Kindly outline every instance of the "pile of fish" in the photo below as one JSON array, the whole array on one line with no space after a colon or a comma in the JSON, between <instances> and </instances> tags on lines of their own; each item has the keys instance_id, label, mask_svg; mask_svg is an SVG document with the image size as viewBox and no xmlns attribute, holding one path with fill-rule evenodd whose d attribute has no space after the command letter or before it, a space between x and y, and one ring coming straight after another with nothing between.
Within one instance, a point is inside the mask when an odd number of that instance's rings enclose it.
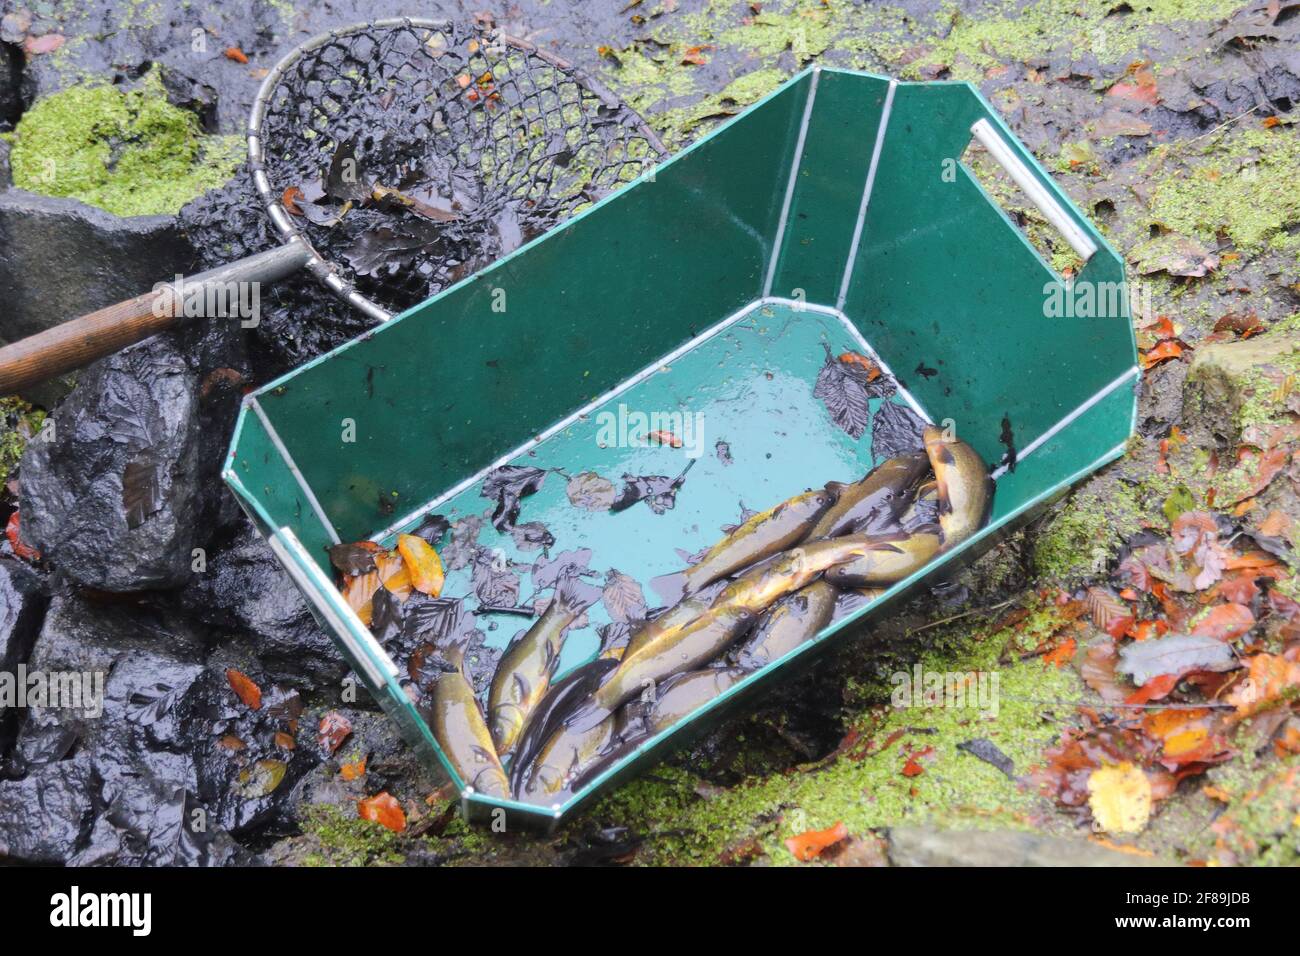
<instances>
[{"instance_id":1,"label":"pile of fish","mask_svg":"<svg viewBox=\"0 0 1300 956\"><path fill-rule=\"evenodd\" d=\"M861 606L970 536L987 521L994 487L985 464L970 446L933 426L924 430L924 449L886 460L858 481L802 493L746 520L684 570L652 581L666 608L631 627L607 627L599 655L553 683L565 635L595 599L577 576L561 577L552 600L535 623L512 642L498 662L483 708L464 664L465 636L450 636L439 648L443 667L428 697L432 731L463 781L484 795L549 805L561 802L619 759L742 680L815 637L847 608ZM375 612L364 600L383 593L381 567L351 601L364 618ZM427 586L431 574L412 575L410 563L389 575L405 574ZM423 547L404 538L407 554L428 561Z\"/></svg>"}]
</instances>

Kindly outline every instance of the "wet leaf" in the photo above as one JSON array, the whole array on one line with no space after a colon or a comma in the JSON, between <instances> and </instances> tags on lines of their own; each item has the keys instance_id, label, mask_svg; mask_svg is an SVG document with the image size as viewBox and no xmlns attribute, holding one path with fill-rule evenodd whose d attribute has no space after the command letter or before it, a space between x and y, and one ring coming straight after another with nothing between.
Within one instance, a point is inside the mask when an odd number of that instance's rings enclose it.
<instances>
[{"instance_id":1,"label":"wet leaf","mask_svg":"<svg viewBox=\"0 0 1300 956\"><path fill-rule=\"evenodd\" d=\"M358 276L380 276L394 273L409 266L416 254L436 240L437 236L433 229L416 222L406 222L399 228L388 226L379 226L361 233L353 244L344 251L343 256Z\"/></svg>"},{"instance_id":2,"label":"wet leaf","mask_svg":"<svg viewBox=\"0 0 1300 956\"><path fill-rule=\"evenodd\" d=\"M859 439L866 430L869 420L869 405L868 396L861 379L851 366L841 362L833 356L828 348L825 362L818 374L814 388L813 396L823 402L834 423L855 440Z\"/></svg>"},{"instance_id":3,"label":"wet leaf","mask_svg":"<svg viewBox=\"0 0 1300 956\"><path fill-rule=\"evenodd\" d=\"M57 33L48 33L41 36L27 36L23 42L23 49L29 55L39 55L53 53L62 47L66 41L66 37Z\"/></svg>"},{"instance_id":4,"label":"wet leaf","mask_svg":"<svg viewBox=\"0 0 1300 956\"><path fill-rule=\"evenodd\" d=\"M249 60L246 54L237 46L229 46L224 51L224 56L228 59L241 64L248 64Z\"/></svg>"},{"instance_id":5,"label":"wet leaf","mask_svg":"<svg viewBox=\"0 0 1300 956\"><path fill-rule=\"evenodd\" d=\"M715 444L715 455L719 462L725 466L730 465L734 463L729 443L719 439Z\"/></svg>"},{"instance_id":6,"label":"wet leaf","mask_svg":"<svg viewBox=\"0 0 1300 956\"><path fill-rule=\"evenodd\" d=\"M647 613L647 607L642 587L637 580L612 568L606 576L602 599L612 621L619 623L634 622L644 620Z\"/></svg>"},{"instance_id":7,"label":"wet leaf","mask_svg":"<svg viewBox=\"0 0 1300 956\"><path fill-rule=\"evenodd\" d=\"M122 481L122 502L128 528L133 529L144 523L146 519L163 508L164 500L161 488L161 465L144 458L138 458L125 465Z\"/></svg>"},{"instance_id":8,"label":"wet leaf","mask_svg":"<svg viewBox=\"0 0 1300 956\"><path fill-rule=\"evenodd\" d=\"M785 846L798 861L806 862L815 859L831 847L849 838L849 832L843 822L837 822L832 826L823 830L804 832L785 840Z\"/></svg>"},{"instance_id":9,"label":"wet leaf","mask_svg":"<svg viewBox=\"0 0 1300 956\"><path fill-rule=\"evenodd\" d=\"M363 757L358 760L342 764L339 770L339 776L345 782L353 782L365 776L367 760Z\"/></svg>"},{"instance_id":10,"label":"wet leaf","mask_svg":"<svg viewBox=\"0 0 1300 956\"><path fill-rule=\"evenodd\" d=\"M1080 674L1084 681L1108 703L1113 704L1123 702L1130 692L1119 685L1116 678L1116 668L1119 658L1119 653L1112 640L1098 639L1088 646L1084 658L1079 666Z\"/></svg>"},{"instance_id":11,"label":"wet leaf","mask_svg":"<svg viewBox=\"0 0 1300 956\"><path fill-rule=\"evenodd\" d=\"M376 569L347 579L342 589L342 596L351 609L356 612L363 624L370 626L373 611L372 598L381 585L379 573Z\"/></svg>"},{"instance_id":12,"label":"wet leaf","mask_svg":"<svg viewBox=\"0 0 1300 956\"><path fill-rule=\"evenodd\" d=\"M424 539L427 543L436 548L438 544L450 529L451 525L447 518L440 514L431 514L426 516L420 524L412 533Z\"/></svg>"},{"instance_id":13,"label":"wet leaf","mask_svg":"<svg viewBox=\"0 0 1300 956\"><path fill-rule=\"evenodd\" d=\"M285 761L276 759L263 759L241 770L236 779L234 790L245 799L262 799L273 793L283 781L288 767Z\"/></svg>"},{"instance_id":14,"label":"wet leaf","mask_svg":"<svg viewBox=\"0 0 1300 956\"><path fill-rule=\"evenodd\" d=\"M545 525L540 522L529 522L517 525L511 529L511 536L517 548L524 552L543 550L547 550L555 544L555 539Z\"/></svg>"},{"instance_id":15,"label":"wet leaf","mask_svg":"<svg viewBox=\"0 0 1300 956\"><path fill-rule=\"evenodd\" d=\"M405 814L397 800L387 792L382 793L358 801L358 813L361 819L377 823L396 833L405 831L407 823Z\"/></svg>"},{"instance_id":16,"label":"wet leaf","mask_svg":"<svg viewBox=\"0 0 1300 956\"><path fill-rule=\"evenodd\" d=\"M401 534L397 540L397 549L403 560L412 587L417 591L435 598L439 596L445 579L442 563L433 547L421 537L410 534Z\"/></svg>"},{"instance_id":17,"label":"wet leaf","mask_svg":"<svg viewBox=\"0 0 1300 956\"><path fill-rule=\"evenodd\" d=\"M348 576L354 576L364 574L375 569L375 555L383 550L376 542L363 541L333 545L328 550L331 563L336 569Z\"/></svg>"},{"instance_id":18,"label":"wet leaf","mask_svg":"<svg viewBox=\"0 0 1300 956\"><path fill-rule=\"evenodd\" d=\"M346 716L337 711L330 711L322 716L318 728L318 742L321 749L325 754L330 755L336 752L352 732L352 723Z\"/></svg>"},{"instance_id":19,"label":"wet leaf","mask_svg":"<svg viewBox=\"0 0 1300 956\"><path fill-rule=\"evenodd\" d=\"M645 501L654 513L661 515L675 506L676 495L685 481L687 474L694 463L694 458L676 478L661 475L651 476L641 476L623 475L624 486L618 498L610 508L611 512L621 512L641 501Z\"/></svg>"},{"instance_id":20,"label":"wet leaf","mask_svg":"<svg viewBox=\"0 0 1300 956\"><path fill-rule=\"evenodd\" d=\"M504 562L484 551L473 564L471 578L475 595L482 604L492 606L514 606L518 601L521 584L519 575L512 570L508 562Z\"/></svg>"},{"instance_id":21,"label":"wet leaf","mask_svg":"<svg viewBox=\"0 0 1300 956\"><path fill-rule=\"evenodd\" d=\"M231 668L226 670L226 677L229 685L239 699L251 710L260 710L262 703L262 692L259 686L250 678L239 670Z\"/></svg>"},{"instance_id":22,"label":"wet leaf","mask_svg":"<svg viewBox=\"0 0 1300 956\"><path fill-rule=\"evenodd\" d=\"M996 768L1010 778L1015 779L1014 762L991 741L983 738L978 738L956 744L958 750L964 751Z\"/></svg>"},{"instance_id":23,"label":"wet leaf","mask_svg":"<svg viewBox=\"0 0 1300 956\"><path fill-rule=\"evenodd\" d=\"M565 491L570 503L576 507L590 511L607 511L614 503L617 496L614 483L594 472L582 472L570 478Z\"/></svg>"},{"instance_id":24,"label":"wet leaf","mask_svg":"<svg viewBox=\"0 0 1300 956\"><path fill-rule=\"evenodd\" d=\"M359 202L369 199L372 191L371 186L363 182L356 154L357 137L355 135L337 146L331 160L330 166L325 178L324 187L325 194L337 200Z\"/></svg>"},{"instance_id":25,"label":"wet leaf","mask_svg":"<svg viewBox=\"0 0 1300 956\"><path fill-rule=\"evenodd\" d=\"M1120 661L1115 669L1120 673L1129 675L1135 684L1141 687L1159 675L1170 675L1175 678L1194 671L1226 672L1238 666L1236 657L1231 648L1221 640L1211 636L1189 634L1154 639L1126 645L1120 652Z\"/></svg>"},{"instance_id":26,"label":"wet leaf","mask_svg":"<svg viewBox=\"0 0 1300 956\"><path fill-rule=\"evenodd\" d=\"M1269 708L1280 702L1285 697L1293 697L1300 686L1300 665L1281 656L1264 653L1252 655L1247 661L1248 672L1246 678L1235 686L1225 699L1235 707L1237 716L1243 718Z\"/></svg>"},{"instance_id":27,"label":"wet leaf","mask_svg":"<svg viewBox=\"0 0 1300 956\"><path fill-rule=\"evenodd\" d=\"M24 560L33 562L40 560L40 552L24 543L20 536L20 514L18 510L14 510L7 521L5 534L15 555Z\"/></svg>"},{"instance_id":28,"label":"wet leaf","mask_svg":"<svg viewBox=\"0 0 1300 956\"><path fill-rule=\"evenodd\" d=\"M1240 604L1229 603L1215 606L1191 628L1190 635L1210 637L1222 642L1231 642L1248 632L1255 624L1254 616L1248 608Z\"/></svg>"},{"instance_id":29,"label":"wet leaf","mask_svg":"<svg viewBox=\"0 0 1300 956\"><path fill-rule=\"evenodd\" d=\"M581 576L587 573L593 553L590 549L583 548L560 552L551 558L539 557L533 566L531 575L533 588L538 591L548 590L556 586L562 578L573 576Z\"/></svg>"},{"instance_id":30,"label":"wet leaf","mask_svg":"<svg viewBox=\"0 0 1300 956\"><path fill-rule=\"evenodd\" d=\"M482 497L495 501L496 505L491 518L492 525L501 533L508 533L518 520L521 504L521 499L535 493L541 488L547 473L544 469L528 466L506 465L498 468L484 478L480 493Z\"/></svg>"},{"instance_id":31,"label":"wet leaf","mask_svg":"<svg viewBox=\"0 0 1300 956\"><path fill-rule=\"evenodd\" d=\"M872 426L871 443L871 454L874 461L878 462L923 448L922 434L926 424L910 407L891 401L885 401L880 405L875 414Z\"/></svg>"},{"instance_id":32,"label":"wet leaf","mask_svg":"<svg viewBox=\"0 0 1300 956\"><path fill-rule=\"evenodd\" d=\"M1129 606L1109 591L1099 587L1089 587L1085 601L1089 613L1094 624L1113 638L1118 639L1127 633L1134 623L1134 616Z\"/></svg>"},{"instance_id":33,"label":"wet leaf","mask_svg":"<svg viewBox=\"0 0 1300 956\"><path fill-rule=\"evenodd\" d=\"M1145 772L1131 763L1127 762L1095 769L1088 779L1089 805L1094 821L1099 828L1109 833L1120 834L1136 834L1145 829L1149 819L1153 800L1151 784Z\"/></svg>"}]
</instances>

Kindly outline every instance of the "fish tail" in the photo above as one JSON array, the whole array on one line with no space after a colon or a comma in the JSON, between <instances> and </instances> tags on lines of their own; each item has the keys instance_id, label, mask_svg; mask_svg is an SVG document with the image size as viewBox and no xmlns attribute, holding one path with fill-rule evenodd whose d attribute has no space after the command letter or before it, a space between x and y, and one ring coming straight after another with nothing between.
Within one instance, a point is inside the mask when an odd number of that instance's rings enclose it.
<instances>
[{"instance_id":1,"label":"fish tail","mask_svg":"<svg viewBox=\"0 0 1300 956\"><path fill-rule=\"evenodd\" d=\"M565 575L556 586L554 598L558 610L573 618L577 618L601 597L601 590L585 583L576 575Z\"/></svg>"}]
</instances>

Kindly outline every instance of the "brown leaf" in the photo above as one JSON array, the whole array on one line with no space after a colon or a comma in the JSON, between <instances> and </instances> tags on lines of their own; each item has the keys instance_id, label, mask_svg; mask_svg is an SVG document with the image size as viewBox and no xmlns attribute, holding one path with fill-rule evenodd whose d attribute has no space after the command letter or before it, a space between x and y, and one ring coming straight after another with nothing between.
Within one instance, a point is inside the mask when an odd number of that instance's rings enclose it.
<instances>
[{"instance_id":1,"label":"brown leaf","mask_svg":"<svg viewBox=\"0 0 1300 956\"><path fill-rule=\"evenodd\" d=\"M227 680L231 688L240 700L250 709L255 711L261 709L262 695L260 687L246 675L238 670L231 668L226 671Z\"/></svg>"},{"instance_id":2,"label":"brown leaf","mask_svg":"<svg viewBox=\"0 0 1300 956\"><path fill-rule=\"evenodd\" d=\"M849 833L843 822L836 822L832 827L817 831L807 831L785 840L785 845L797 860L805 862L815 859L829 848L849 838Z\"/></svg>"},{"instance_id":3,"label":"brown leaf","mask_svg":"<svg viewBox=\"0 0 1300 956\"><path fill-rule=\"evenodd\" d=\"M1249 631L1255 625L1255 619L1250 609L1240 604L1228 603L1215 606L1209 613L1191 628L1190 633L1195 636L1209 636L1224 642L1234 641Z\"/></svg>"},{"instance_id":4,"label":"brown leaf","mask_svg":"<svg viewBox=\"0 0 1300 956\"><path fill-rule=\"evenodd\" d=\"M378 823L396 833L402 833L406 828L406 816L396 798L385 792L358 801L358 814L363 819Z\"/></svg>"}]
</instances>

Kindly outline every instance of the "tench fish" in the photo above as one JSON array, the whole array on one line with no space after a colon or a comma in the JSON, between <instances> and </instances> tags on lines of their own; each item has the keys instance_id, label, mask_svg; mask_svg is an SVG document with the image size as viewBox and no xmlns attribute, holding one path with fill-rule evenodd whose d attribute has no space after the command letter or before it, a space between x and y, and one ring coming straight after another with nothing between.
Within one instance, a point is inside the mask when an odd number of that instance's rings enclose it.
<instances>
[{"instance_id":1,"label":"tench fish","mask_svg":"<svg viewBox=\"0 0 1300 956\"><path fill-rule=\"evenodd\" d=\"M660 577L651 582L654 589L666 603L675 603L683 596L689 596L707 585L790 547L805 538L810 529L819 518L835 501L835 495L828 490L820 489L798 495L750 518L709 549L698 562L683 571Z\"/></svg>"},{"instance_id":2,"label":"tench fish","mask_svg":"<svg viewBox=\"0 0 1300 956\"><path fill-rule=\"evenodd\" d=\"M866 554L875 544L875 537L867 535L847 535L843 537L823 539L798 546L742 574L726 586L714 601L714 608L727 606L744 608L756 614L761 613L782 597L804 587L829 568Z\"/></svg>"},{"instance_id":3,"label":"tench fish","mask_svg":"<svg viewBox=\"0 0 1300 956\"><path fill-rule=\"evenodd\" d=\"M783 656L795 647L814 637L831 621L839 594L837 588L823 580L819 580L782 599L761 616L751 635L742 643L735 655L736 664L748 671L756 670Z\"/></svg>"},{"instance_id":4,"label":"tench fish","mask_svg":"<svg viewBox=\"0 0 1300 956\"><path fill-rule=\"evenodd\" d=\"M910 502L912 490L928 471L930 467L926 453L918 451L886 460L857 482L846 484L834 482L825 487L837 496L834 504L824 511L806 537L809 541L851 533L878 533L894 523Z\"/></svg>"},{"instance_id":5,"label":"tench fish","mask_svg":"<svg viewBox=\"0 0 1300 956\"><path fill-rule=\"evenodd\" d=\"M598 688L603 680L617 665L617 660L598 658L572 670L558 681L552 683L547 693L533 710L515 747L510 764L510 778L512 789L517 792L523 783L527 770L538 752L564 720L583 705Z\"/></svg>"},{"instance_id":6,"label":"tench fish","mask_svg":"<svg viewBox=\"0 0 1300 956\"><path fill-rule=\"evenodd\" d=\"M588 710L560 726L545 743L527 769L525 783L518 795L522 799L537 803L562 800L568 793L574 782L615 743L615 715L607 712L595 719L590 718L592 711Z\"/></svg>"},{"instance_id":7,"label":"tench fish","mask_svg":"<svg viewBox=\"0 0 1300 956\"><path fill-rule=\"evenodd\" d=\"M601 650L601 655L621 659L630 653L634 653L645 644L660 638L667 632L678 630L696 619L711 607L715 598L726 585L726 581L719 581L706 586L698 592L663 611L651 619L640 623L632 632L625 646L620 649Z\"/></svg>"},{"instance_id":8,"label":"tench fish","mask_svg":"<svg viewBox=\"0 0 1300 956\"><path fill-rule=\"evenodd\" d=\"M495 671L489 691L488 714L492 737L498 752L502 757L512 752L530 714L545 694L558 662L565 632L600 594L598 590L583 584L576 577L567 576L557 585L554 596L540 618L506 650Z\"/></svg>"},{"instance_id":9,"label":"tench fish","mask_svg":"<svg viewBox=\"0 0 1300 956\"><path fill-rule=\"evenodd\" d=\"M742 666L730 667L712 667L681 674L671 679L660 692L646 720L646 726L651 734L659 733L695 712L698 708L717 697L742 680L751 672Z\"/></svg>"},{"instance_id":10,"label":"tench fish","mask_svg":"<svg viewBox=\"0 0 1300 956\"><path fill-rule=\"evenodd\" d=\"M942 541L938 525L928 525L911 532L897 532L873 536L873 542L863 555L829 569L825 579L838 588L860 588L894 584L923 567L939 552Z\"/></svg>"},{"instance_id":11,"label":"tench fish","mask_svg":"<svg viewBox=\"0 0 1300 956\"><path fill-rule=\"evenodd\" d=\"M755 611L740 605L727 605L710 608L684 626L666 629L651 640L624 654L619 666L592 698L597 706L612 712L624 703L675 674L701 667L721 655L754 620Z\"/></svg>"},{"instance_id":12,"label":"tench fish","mask_svg":"<svg viewBox=\"0 0 1300 956\"><path fill-rule=\"evenodd\" d=\"M438 649L450 669L437 678L431 694L432 730L441 748L463 781L477 792L494 797L510 797L510 787L481 710L471 681L464 671L464 652L470 636L464 635Z\"/></svg>"},{"instance_id":13,"label":"tench fish","mask_svg":"<svg viewBox=\"0 0 1300 956\"><path fill-rule=\"evenodd\" d=\"M990 513L994 484L985 463L970 445L956 438L946 439L942 429L929 425L923 434L926 449L936 476L939 502L939 523L943 533L943 547L948 550L967 538L984 525Z\"/></svg>"}]
</instances>

